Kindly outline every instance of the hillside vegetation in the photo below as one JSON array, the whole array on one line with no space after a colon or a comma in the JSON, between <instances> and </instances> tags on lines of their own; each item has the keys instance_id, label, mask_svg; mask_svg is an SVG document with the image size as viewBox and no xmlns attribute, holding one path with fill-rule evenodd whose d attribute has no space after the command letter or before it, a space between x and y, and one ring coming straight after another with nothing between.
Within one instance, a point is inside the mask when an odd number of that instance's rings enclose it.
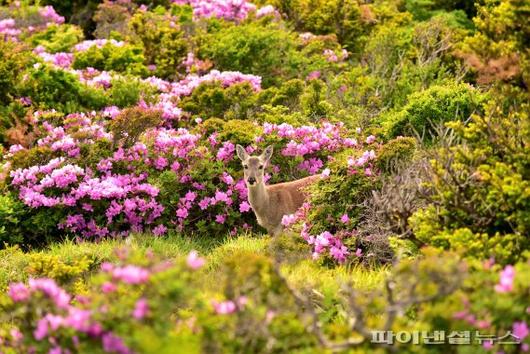
<instances>
[{"instance_id":1,"label":"hillside vegetation","mask_svg":"<svg viewBox=\"0 0 530 354\"><path fill-rule=\"evenodd\" d=\"M530 351L530 4L529 0L255 0L130 0L0 1L0 353L468 353L521 353ZM272 239L256 222L235 148L239 143L252 156L272 145L274 153L265 173L266 184L280 183L312 175L320 176L308 189L307 201L295 214L283 216L284 233ZM381 340L380 331L392 331L389 341Z\"/></svg>"}]
</instances>

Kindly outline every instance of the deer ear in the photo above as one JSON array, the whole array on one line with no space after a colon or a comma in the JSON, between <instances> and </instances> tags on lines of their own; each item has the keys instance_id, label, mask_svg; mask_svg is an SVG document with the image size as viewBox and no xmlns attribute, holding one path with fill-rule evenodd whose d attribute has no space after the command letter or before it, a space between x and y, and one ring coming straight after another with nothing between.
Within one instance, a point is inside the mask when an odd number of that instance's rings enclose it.
<instances>
[{"instance_id":1,"label":"deer ear","mask_svg":"<svg viewBox=\"0 0 530 354\"><path fill-rule=\"evenodd\" d=\"M270 161L271 158L273 153L273 146L267 146L261 156L263 160L267 162Z\"/></svg>"},{"instance_id":2,"label":"deer ear","mask_svg":"<svg viewBox=\"0 0 530 354\"><path fill-rule=\"evenodd\" d=\"M243 161L245 161L248 157L248 155L244 148L240 145L236 145L236 152L238 157Z\"/></svg>"}]
</instances>

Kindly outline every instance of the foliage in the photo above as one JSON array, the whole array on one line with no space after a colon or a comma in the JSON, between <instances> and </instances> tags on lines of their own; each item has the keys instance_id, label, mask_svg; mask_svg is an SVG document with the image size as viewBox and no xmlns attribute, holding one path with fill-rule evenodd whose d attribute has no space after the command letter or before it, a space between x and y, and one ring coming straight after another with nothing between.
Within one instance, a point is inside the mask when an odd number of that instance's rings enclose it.
<instances>
[{"instance_id":1,"label":"foliage","mask_svg":"<svg viewBox=\"0 0 530 354\"><path fill-rule=\"evenodd\" d=\"M11 99L15 98L17 85L21 77L21 72L32 62L31 58L26 51L24 47L16 43L8 41L0 41L0 102L4 105Z\"/></svg>"},{"instance_id":2,"label":"foliage","mask_svg":"<svg viewBox=\"0 0 530 354\"><path fill-rule=\"evenodd\" d=\"M256 97L249 83L244 83L233 85L225 90L219 82L202 83L197 87L190 96L184 98L179 105L182 109L204 119L211 118L222 118L226 120L233 119L243 119L250 118L256 107L255 101Z\"/></svg>"},{"instance_id":3,"label":"foliage","mask_svg":"<svg viewBox=\"0 0 530 354\"><path fill-rule=\"evenodd\" d=\"M444 86L433 86L422 92L416 93L410 96L409 101L402 109L388 114L384 117L382 123L386 130L389 137L396 137L400 135L412 135L417 134L426 140L430 140L437 125L444 122L452 120L466 120L472 114L480 108L484 96L472 87L466 84L453 84Z\"/></svg>"},{"instance_id":4,"label":"foliage","mask_svg":"<svg viewBox=\"0 0 530 354\"><path fill-rule=\"evenodd\" d=\"M363 23L364 21L361 14L361 9L357 1L349 0L344 1L338 0L320 0L316 1L298 0L285 2L276 0L270 2L290 19L295 25L297 30L312 32L316 34L336 34L340 42L350 51L355 52L360 46L359 39L366 31L367 23ZM370 12L369 8L365 7L364 12Z\"/></svg>"},{"instance_id":5,"label":"foliage","mask_svg":"<svg viewBox=\"0 0 530 354\"><path fill-rule=\"evenodd\" d=\"M44 47L46 51L50 53L67 52L76 44L82 41L84 37L82 30L73 25L52 25L47 28L46 31L37 33L29 38L30 41L33 46L40 46Z\"/></svg>"},{"instance_id":6,"label":"foliage","mask_svg":"<svg viewBox=\"0 0 530 354\"><path fill-rule=\"evenodd\" d=\"M482 259L494 257L497 262L505 264L517 261L528 247L529 203L528 186L529 166L528 162L529 136L529 124L524 102L519 109L504 111L493 101L488 104L485 116L473 115L471 123L467 126L460 122L449 123L462 142L457 144L439 147L432 162L432 174L427 182L433 193L430 199L432 204L417 213L412 221L417 238L424 242L439 247L458 250L466 256Z\"/></svg>"},{"instance_id":7,"label":"foliage","mask_svg":"<svg viewBox=\"0 0 530 354\"><path fill-rule=\"evenodd\" d=\"M102 91L92 87L80 83L76 76L68 72L45 65L39 65L27 71L25 78L22 82L19 82L18 89L21 95L29 97L35 106L42 109L55 109L66 113L75 112L84 109L102 109L106 104L107 99Z\"/></svg>"},{"instance_id":8,"label":"foliage","mask_svg":"<svg viewBox=\"0 0 530 354\"><path fill-rule=\"evenodd\" d=\"M202 59L209 59L221 70L231 70L252 73L262 76L266 87L279 82L280 77L291 78L302 69L301 65L304 59L296 54L297 41L294 35L281 29L277 23L262 24L258 21L238 26L227 25L204 35L200 40L199 54Z\"/></svg>"},{"instance_id":9,"label":"foliage","mask_svg":"<svg viewBox=\"0 0 530 354\"><path fill-rule=\"evenodd\" d=\"M188 41L184 36L184 32L176 23L176 19L168 14L161 15L150 12L138 12L132 18L129 23L130 29L143 45L144 49L146 63L156 66L153 73L157 76L165 79L170 78L174 79L181 68L182 64L188 53L189 49Z\"/></svg>"},{"instance_id":10,"label":"foliage","mask_svg":"<svg viewBox=\"0 0 530 354\"><path fill-rule=\"evenodd\" d=\"M73 69L82 69L90 67L100 70L121 72L141 76L147 75L147 69L144 64L144 56L141 48L129 44L119 45L115 45L111 43L107 43L101 47L94 45L86 50L76 52L74 56Z\"/></svg>"}]
</instances>

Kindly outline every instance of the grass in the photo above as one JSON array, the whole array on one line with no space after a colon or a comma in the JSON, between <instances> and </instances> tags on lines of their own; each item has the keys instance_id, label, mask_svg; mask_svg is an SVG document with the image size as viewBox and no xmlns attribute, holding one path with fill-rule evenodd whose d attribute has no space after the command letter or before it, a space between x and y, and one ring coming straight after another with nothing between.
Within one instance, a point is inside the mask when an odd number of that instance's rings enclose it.
<instances>
[{"instance_id":1,"label":"grass","mask_svg":"<svg viewBox=\"0 0 530 354\"><path fill-rule=\"evenodd\" d=\"M70 241L53 244L45 249L31 251L26 253L15 247L0 250L0 290L5 290L10 282L26 280L31 275L30 266L34 255L47 255L52 256L67 264L73 264L77 261L84 258L91 260L94 265L85 276L89 276L102 261L117 261L116 249L125 246L142 251L149 250L163 259L171 259L185 256L192 250L196 250L207 259L208 266L204 273L206 281L214 281L219 275L219 265L227 258L237 252L244 254L281 255L283 262L282 270L289 281L298 288L312 287L327 292L338 292L341 283L351 283L356 289L367 290L375 288L382 283L386 270L385 268L369 269L359 266L324 267L309 258L308 250L304 244L289 236L279 241L270 239L270 237L248 233L236 237L214 238L203 236L189 236L174 234L163 237L157 237L147 234L137 234L128 240L106 240L96 243L89 242L77 243ZM245 267L245 259L241 259L241 267Z\"/></svg>"}]
</instances>

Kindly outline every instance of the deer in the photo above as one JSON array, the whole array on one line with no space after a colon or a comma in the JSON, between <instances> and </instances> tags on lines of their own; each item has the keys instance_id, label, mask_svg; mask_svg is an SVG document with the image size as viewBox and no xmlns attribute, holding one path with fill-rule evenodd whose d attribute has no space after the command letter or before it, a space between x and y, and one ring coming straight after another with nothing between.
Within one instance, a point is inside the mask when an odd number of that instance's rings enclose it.
<instances>
[{"instance_id":1,"label":"deer","mask_svg":"<svg viewBox=\"0 0 530 354\"><path fill-rule=\"evenodd\" d=\"M244 174L244 179L248 192L248 200L257 219L258 224L266 229L269 234L274 237L279 235L283 230L282 219L284 215L294 214L303 204L307 197L307 193L304 189L317 180L319 176L315 175L288 182L269 185L265 185L264 180L264 172L271 159L273 152L273 146L266 147L262 154L258 156L250 156L241 145L236 145L236 152L242 163Z\"/></svg>"}]
</instances>

